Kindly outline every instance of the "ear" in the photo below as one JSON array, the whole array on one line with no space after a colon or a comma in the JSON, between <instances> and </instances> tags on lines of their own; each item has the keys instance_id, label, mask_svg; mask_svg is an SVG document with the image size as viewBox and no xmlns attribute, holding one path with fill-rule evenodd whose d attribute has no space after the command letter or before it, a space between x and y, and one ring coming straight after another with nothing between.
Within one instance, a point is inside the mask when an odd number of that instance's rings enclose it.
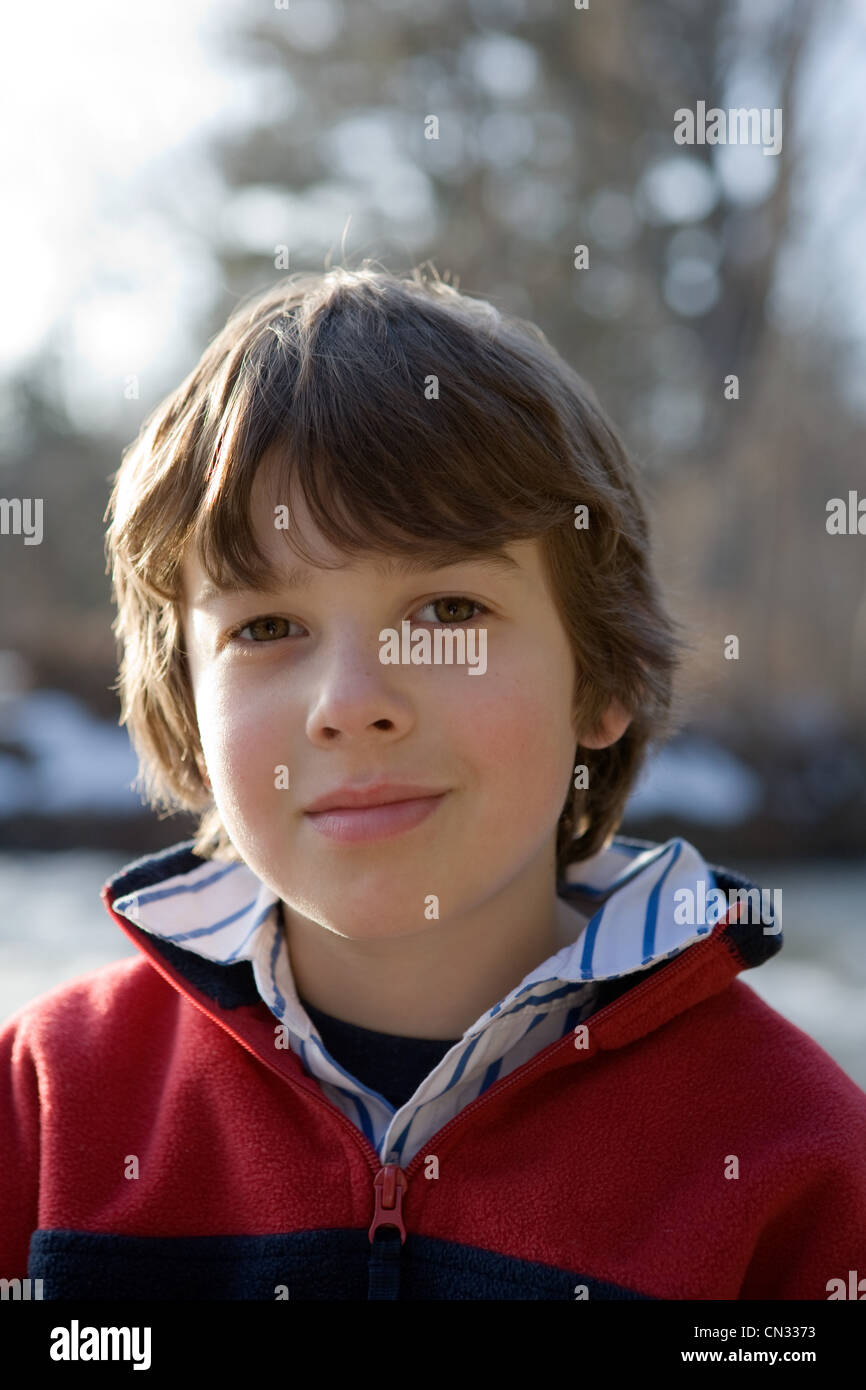
<instances>
[{"instance_id":1,"label":"ear","mask_svg":"<svg viewBox=\"0 0 866 1390\"><path fill-rule=\"evenodd\" d=\"M579 741L582 746L593 749L607 747L621 738L631 722L631 715L617 699L613 699L595 729L591 731L585 730L581 735Z\"/></svg>"}]
</instances>

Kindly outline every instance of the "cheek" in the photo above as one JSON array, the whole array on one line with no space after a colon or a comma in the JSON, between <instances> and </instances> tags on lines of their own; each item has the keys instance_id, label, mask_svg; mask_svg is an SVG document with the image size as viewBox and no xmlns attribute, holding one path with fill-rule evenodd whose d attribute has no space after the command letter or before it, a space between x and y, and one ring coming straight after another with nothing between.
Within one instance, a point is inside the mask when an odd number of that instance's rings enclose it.
<instances>
[{"instance_id":1,"label":"cheek","mask_svg":"<svg viewBox=\"0 0 866 1390\"><path fill-rule=\"evenodd\" d=\"M213 677L201 684L196 693L196 710L203 751L215 793L242 800L251 793L259 797L274 783L274 765L289 760L284 749L281 758L273 712L252 688L238 689L234 682Z\"/></svg>"},{"instance_id":2,"label":"cheek","mask_svg":"<svg viewBox=\"0 0 866 1390\"><path fill-rule=\"evenodd\" d=\"M557 814L567 792L576 740L569 722L570 705L564 687L553 681L553 689L530 674L496 686L492 684L465 704L464 741L468 760L479 772L480 790L494 815L497 808L512 819L516 807L524 808L526 819L549 814L552 806ZM484 677L467 677L483 685Z\"/></svg>"}]
</instances>

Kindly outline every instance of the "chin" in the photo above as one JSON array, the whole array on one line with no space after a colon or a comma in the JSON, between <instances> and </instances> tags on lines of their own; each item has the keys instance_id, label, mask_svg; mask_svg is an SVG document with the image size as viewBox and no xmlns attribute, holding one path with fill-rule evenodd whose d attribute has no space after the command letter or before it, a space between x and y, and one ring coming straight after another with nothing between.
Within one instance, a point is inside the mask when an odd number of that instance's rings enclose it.
<instances>
[{"instance_id":1,"label":"chin","mask_svg":"<svg viewBox=\"0 0 866 1390\"><path fill-rule=\"evenodd\" d=\"M335 904L309 904L305 915L323 924L325 928L336 932L341 936L354 941L384 940L410 937L438 924L438 919L426 920L423 915L423 909L416 919L410 919L404 908L402 912L397 904L394 918L382 912L382 895L378 895L370 902L355 900L348 906L344 897L339 899Z\"/></svg>"}]
</instances>

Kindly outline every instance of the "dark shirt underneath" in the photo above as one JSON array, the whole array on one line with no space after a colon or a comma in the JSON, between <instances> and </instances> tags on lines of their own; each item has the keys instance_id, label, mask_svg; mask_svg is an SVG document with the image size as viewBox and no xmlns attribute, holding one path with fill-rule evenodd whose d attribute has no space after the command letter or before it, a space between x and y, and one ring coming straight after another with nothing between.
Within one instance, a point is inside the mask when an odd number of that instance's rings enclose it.
<instances>
[{"instance_id":1,"label":"dark shirt underneath","mask_svg":"<svg viewBox=\"0 0 866 1390\"><path fill-rule=\"evenodd\" d=\"M326 1014L299 996L301 1004L318 1030L327 1051L340 1066L369 1089L380 1094L396 1109L405 1104L421 1083L458 1040L417 1039L378 1032L354 1025Z\"/></svg>"}]
</instances>

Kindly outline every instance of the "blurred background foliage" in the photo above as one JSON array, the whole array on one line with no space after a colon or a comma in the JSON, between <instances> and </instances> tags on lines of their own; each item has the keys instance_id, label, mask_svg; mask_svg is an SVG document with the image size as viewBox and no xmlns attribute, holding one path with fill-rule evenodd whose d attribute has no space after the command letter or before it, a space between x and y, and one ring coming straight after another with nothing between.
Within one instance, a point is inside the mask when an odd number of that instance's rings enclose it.
<instances>
[{"instance_id":1,"label":"blurred background foliage","mask_svg":"<svg viewBox=\"0 0 866 1390\"><path fill-rule=\"evenodd\" d=\"M45 499L42 545L0 536L0 845L94 845L142 852L190 833L184 818L160 822L128 793L129 751L105 737L118 715L103 536L110 477L148 410L187 373L237 301L291 270L374 259L398 273L426 260L464 289L534 322L597 391L641 468L652 509L658 569L674 613L688 625L695 648L682 674L690 722L629 812L626 829L658 837L682 833L715 857L860 855L866 838L866 537L827 535L827 500L866 488L866 317L862 277L864 16L859 4L776 0L593 0L585 12L559 0L295 0L287 7L192 4L183 36L178 15L161 4L116 33L96 0L79 12L68 42L102 36L92 75L67 71L58 94L93 115L63 143L61 104L16 194L51 227L36 264L11 263L0 406L3 435L0 494ZM782 108L785 134L777 156L749 146L676 145L674 111L706 105ZM79 187L97 170L84 211L67 226L60 162ZM740 660L723 659L726 635L739 636ZM56 27L48 40L62 65L66 47ZM728 374L739 377L739 400L724 399ZM16 353L35 315L45 327ZM576 246L588 246L589 268L574 268ZM438 117L438 140L424 138L428 116Z\"/></svg>"}]
</instances>

